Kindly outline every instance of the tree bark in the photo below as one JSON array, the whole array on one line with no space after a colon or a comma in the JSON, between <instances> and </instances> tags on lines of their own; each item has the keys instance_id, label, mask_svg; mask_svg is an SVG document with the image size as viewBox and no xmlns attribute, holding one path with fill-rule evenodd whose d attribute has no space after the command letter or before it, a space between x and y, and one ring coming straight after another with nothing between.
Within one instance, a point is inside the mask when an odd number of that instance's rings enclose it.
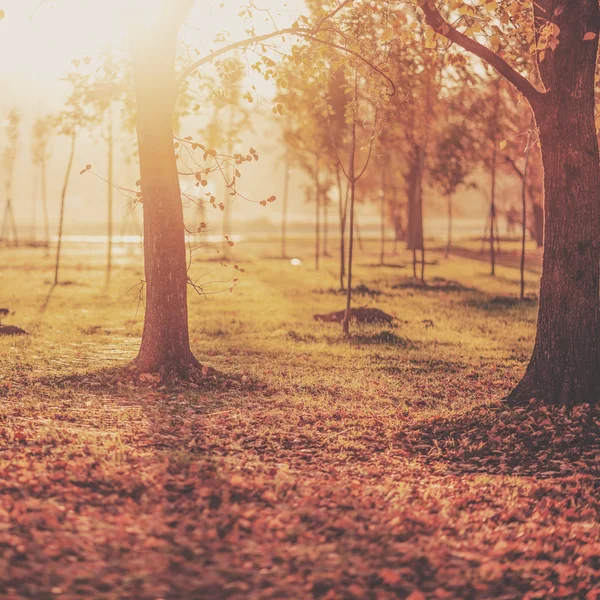
<instances>
[{"instance_id":1,"label":"tree bark","mask_svg":"<svg viewBox=\"0 0 600 600\"><path fill-rule=\"evenodd\" d=\"M594 117L595 105L595 78L600 27L600 8L597 0L571 0L568 4L554 0L538 0L533 3L535 37L539 40L548 24L553 24L560 33L558 46L537 56L539 74L546 90L538 90L499 56L481 44L458 31L442 18L433 0L428 0L420 6L434 30L486 61L523 93L533 109L540 138L544 171L545 217L544 248L536 340L532 357L524 377L507 400L513 403L523 403L535 397L549 404L566 405L577 403L597 404L600 396L600 275L600 164Z\"/></svg>"},{"instance_id":2,"label":"tree bark","mask_svg":"<svg viewBox=\"0 0 600 600\"><path fill-rule=\"evenodd\" d=\"M199 365L189 347L187 296L187 270L184 219L173 139L173 113L178 92L175 75L175 54L178 32L186 13L183 2L165 5L165 15L151 31L138 32L138 37L134 42L134 70L138 116L137 126L144 219L144 253L146 284L146 309L141 347L135 364L143 372L170 371L184 375Z\"/></svg>"},{"instance_id":3,"label":"tree bark","mask_svg":"<svg viewBox=\"0 0 600 600\"><path fill-rule=\"evenodd\" d=\"M588 31L599 33L600 13L597 0L582 0L568 10L568 18L560 12L561 44L545 66L539 66L547 91L543 100L533 105L540 138L544 171L545 215L545 238L536 342L531 360L523 379L508 399L514 402L523 402L535 397L555 406L579 403L597 404L600 396L600 273L600 164L594 117L595 104L594 85L598 38L584 40Z\"/></svg>"}]
</instances>

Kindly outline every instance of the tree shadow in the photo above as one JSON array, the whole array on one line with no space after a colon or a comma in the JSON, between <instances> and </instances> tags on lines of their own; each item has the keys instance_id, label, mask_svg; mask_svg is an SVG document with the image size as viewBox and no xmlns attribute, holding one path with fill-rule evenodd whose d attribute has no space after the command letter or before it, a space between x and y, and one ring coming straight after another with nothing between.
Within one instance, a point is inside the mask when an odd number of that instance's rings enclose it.
<instances>
[{"instance_id":1,"label":"tree shadow","mask_svg":"<svg viewBox=\"0 0 600 600\"><path fill-rule=\"evenodd\" d=\"M600 410L587 407L577 407L570 411L533 404L525 408L516 408L502 404L495 406L471 409L460 415L447 418L437 418L425 423L418 423L403 429L397 436L397 442L404 451L412 455L421 457L426 463L438 466L442 464L450 474L474 474L481 473L497 475L534 476L538 478L559 478L578 475L600 478L600 463L597 459L600 454Z\"/></svg>"},{"instance_id":2,"label":"tree shadow","mask_svg":"<svg viewBox=\"0 0 600 600\"><path fill-rule=\"evenodd\" d=\"M537 306L538 299L536 295L528 295L523 299L516 296L510 296L506 295L496 296L482 295L465 299L464 304L469 307L488 312L497 312L519 308Z\"/></svg>"},{"instance_id":3,"label":"tree shadow","mask_svg":"<svg viewBox=\"0 0 600 600\"><path fill-rule=\"evenodd\" d=\"M438 277L437 277L424 281L418 279L410 278L405 279L392 286L392 289L402 289L423 291L446 292L475 292L479 291L474 288L466 286L458 282Z\"/></svg>"}]
</instances>

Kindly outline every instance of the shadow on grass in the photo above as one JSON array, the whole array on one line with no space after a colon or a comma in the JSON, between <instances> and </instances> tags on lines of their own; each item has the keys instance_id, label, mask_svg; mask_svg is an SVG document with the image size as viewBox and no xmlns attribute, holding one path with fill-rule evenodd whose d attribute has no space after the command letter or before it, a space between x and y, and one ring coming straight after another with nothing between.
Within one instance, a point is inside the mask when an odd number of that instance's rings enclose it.
<instances>
[{"instance_id":1,"label":"shadow on grass","mask_svg":"<svg viewBox=\"0 0 600 600\"><path fill-rule=\"evenodd\" d=\"M447 419L439 418L426 423L419 423L404 429L397 436L397 442L408 455L420 456L429 464L444 464L448 471L455 474L473 474L480 473L500 475L530 476L538 478L557 478L575 475L583 475L600 478L600 463L597 459L600 455L600 410L587 407L578 407L569 412L564 409L549 408L539 404L533 404L526 408L514 408L501 404L497 406L469 410L462 414Z\"/></svg>"},{"instance_id":2,"label":"shadow on grass","mask_svg":"<svg viewBox=\"0 0 600 600\"><path fill-rule=\"evenodd\" d=\"M392 286L392 289L403 289L423 291L446 292L474 292L479 291L474 288L468 287L458 282L437 277L424 281L418 279L410 278L404 280Z\"/></svg>"},{"instance_id":3,"label":"shadow on grass","mask_svg":"<svg viewBox=\"0 0 600 600\"><path fill-rule=\"evenodd\" d=\"M395 376L402 376L408 373L437 373L456 374L461 373L470 368L468 364L460 362L448 360L442 360L431 358L425 358L423 359L414 357L407 360L400 365L386 366L381 366L377 369L388 375Z\"/></svg>"},{"instance_id":4,"label":"shadow on grass","mask_svg":"<svg viewBox=\"0 0 600 600\"><path fill-rule=\"evenodd\" d=\"M353 295L358 296L367 296L374 297L382 295L384 293L379 290L371 288L363 284L353 288ZM313 290L313 294L327 295L329 294L334 295L346 296L347 292L346 290L342 290L338 288L331 288L327 289L319 289Z\"/></svg>"},{"instance_id":5,"label":"shadow on grass","mask_svg":"<svg viewBox=\"0 0 600 600\"><path fill-rule=\"evenodd\" d=\"M538 299L536 295L527 295L524 299L514 296L483 296L469 298L464 301L464 305L480 310L492 312L507 310L518 308L527 308L537 306Z\"/></svg>"},{"instance_id":6,"label":"shadow on grass","mask_svg":"<svg viewBox=\"0 0 600 600\"><path fill-rule=\"evenodd\" d=\"M392 332L387 330L383 330L376 333L361 333L352 336L348 341L351 345L387 345L405 348L415 349L416 347L415 343L407 338L399 336Z\"/></svg>"},{"instance_id":7,"label":"shadow on grass","mask_svg":"<svg viewBox=\"0 0 600 600\"><path fill-rule=\"evenodd\" d=\"M146 395L156 392L165 398L165 406L169 404L168 398L178 394L190 393L194 394L236 392L243 394L255 392L268 396L275 392L266 383L258 379L236 373L226 373L210 368L198 369L184 379L175 374L158 374L142 373L129 366L106 368L62 375L60 374L40 377L27 381L28 385L37 385L55 389L100 394L116 392L121 395L128 393Z\"/></svg>"}]
</instances>

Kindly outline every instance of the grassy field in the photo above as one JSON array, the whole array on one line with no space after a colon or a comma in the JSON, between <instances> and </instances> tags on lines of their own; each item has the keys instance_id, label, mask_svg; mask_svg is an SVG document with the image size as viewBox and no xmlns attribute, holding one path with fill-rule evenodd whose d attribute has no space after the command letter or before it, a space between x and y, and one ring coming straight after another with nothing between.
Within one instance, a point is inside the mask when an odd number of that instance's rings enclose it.
<instances>
[{"instance_id":1,"label":"grassy field","mask_svg":"<svg viewBox=\"0 0 600 600\"><path fill-rule=\"evenodd\" d=\"M266 257L275 248L247 246L232 263L244 269L235 291L201 297L190 292L190 331L195 356L211 368L203 383L171 383L126 369L139 347L143 313L137 285L143 277L139 257L123 255L107 287L101 256L72 252L66 257L62 285L52 289L52 260L41 250L0 250L0 304L16 311L5 323L26 328L29 336L0 338L0 598L198 599L203 598L586 598L600 598L600 413L583 407L568 413L535 405L513 411L501 402L522 374L534 342L536 301L517 302L519 271L501 265L494 279L483 261L432 254L425 288L409 278L408 255L389 257L394 266L377 267L376 251L359 255L356 284L363 286L355 305L377 307L397 317L396 326L353 326L353 339L345 340L340 326L315 322L312 315L343 309L343 298L336 290L336 259L327 259L318 274L308 253L301 267ZM220 268L208 260L194 265L195 278ZM230 280L232 268L207 275L206 280ZM529 292L537 290L535 265L527 272ZM206 291L228 290L229 283L215 283Z\"/></svg>"}]
</instances>

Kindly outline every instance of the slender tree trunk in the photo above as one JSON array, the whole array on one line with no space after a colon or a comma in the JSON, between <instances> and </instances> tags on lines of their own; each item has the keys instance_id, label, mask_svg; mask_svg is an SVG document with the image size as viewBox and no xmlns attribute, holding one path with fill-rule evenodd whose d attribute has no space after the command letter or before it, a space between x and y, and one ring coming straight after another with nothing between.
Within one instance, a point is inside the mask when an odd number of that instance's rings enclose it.
<instances>
[{"instance_id":1,"label":"slender tree trunk","mask_svg":"<svg viewBox=\"0 0 600 600\"><path fill-rule=\"evenodd\" d=\"M420 146L415 145L412 150L410 157L411 165L407 177L408 215L407 248L413 252L413 276L417 280L417 251L423 249L423 225L421 203L420 180L420 168L422 153Z\"/></svg>"},{"instance_id":2,"label":"slender tree trunk","mask_svg":"<svg viewBox=\"0 0 600 600\"><path fill-rule=\"evenodd\" d=\"M71 135L71 148L66 172L61 197L61 201L58 236L57 250L55 264L55 270L54 285L57 285L59 281L59 273L61 252L64 222L65 204L74 157L76 145L76 130L74 129Z\"/></svg>"},{"instance_id":3,"label":"slender tree trunk","mask_svg":"<svg viewBox=\"0 0 600 600\"><path fill-rule=\"evenodd\" d=\"M287 243L287 219L289 196L289 189L290 173L289 158L286 153L285 164L284 185L281 228L281 258L287 258L287 252L286 245Z\"/></svg>"},{"instance_id":4,"label":"slender tree trunk","mask_svg":"<svg viewBox=\"0 0 600 600\"><path fill-rule=\"evenodd\" d=\"M176 2L165 7L166 16L152 30L138 32L133 44L134 68L138 114L137 130L144 218L144 253L146 284L146 306L143 335L136 366L143 372L172 371L187 375L189 369L199 366L189 347L187 296L187 269L184 220L176 158L173 143L173 113L178 91L175 81L175 54L178 32L190 3Z\"/></svg>"},{"instance_id":5,"label":"slender tree trunk","mask_svg":"<svg viewBox=\"0 0 600 600\"><path fill-rule=\"evenodd\" d=\"M323 196L323 257L329 257L328 246L328 196L326 192Z\"/></svg>"},{"instance_id":6,"label":"slender tree trunk","mask_svg":"<svg viewBox=\"0 0 600 600\"><path fill-rule=\"evenodd\" d=\"M356 125L354 121L352 129L353 129L352 138L352 149L351 153L349 174L350 180L350 204L349 229L348 270L346 297L346 305L345 314L343 322L343 332L345 336L350 336L350 325L351 315L353 274L354 241L355 219L355 194L356 188L355 167Z\"/></svg>"},{"instance_id":7,"label":"slender tree trunk","mask_svg":"<svg viewBox=\"0 0 600 600\"><path fill-rule=\"evenodd\" d=\"M561 43L548 64L540 63L540 72L546 86L551 91L533 107L539 132L544 170L545 212L545 237L536 340L531 360L523 379L508 399L514 402L525 402L533 396L555 406L577 403L597 404L600 397L600 297L599 293L600 233L600 172L599 153L594 120L595 104L594 89L598 42L598 36L585 40L587 31L597 32L600 14L597 0L581 0L571 10L554 14L561 31ZM536 13L544 9L536 6Z\"/></svg>"},{"instance_id":8,"label":"slender tree trunk","mask_svg":"<svg viewBox=\"0 0 600 600\"><path fill-rule=\"evenodd\" d=\"M356 228L355 234L358 242L358 246L361 252L364 252L364 247L363 240L360 227L360 223L355 218L355 230Z\"/></svg>"},{"instance_id":9,"label":"slender tree trunk","mask_svg":"<svg viewBox=\"0 0 600 600\"><path fill-rule=\"evenodd\" d=\"M108 221L107 234L108 238L107 251L107 268L106 279L108 284L110 279L112 267L113 233L113 181L114 177L113 172L113 128L112 105L109 105L108 124L108 181L107 196L108 212L107 217Z\"/></svg>"},{"instance_id":10,"label":"slender tree trunk","mask_svg":"<svg viewBox=\"0 0 600 600\"><path fill-rule=\"evenodd\" d=\"M320 256L321 251L320 246L320 239L321 235L320 230L320 212L321 214L320 205L321 195L319 171L319 159L316 155L315 162L314 180L315 182L315 198L316 212L315 235L316 235L315 242L315 267L318 272L319 268Z\"/></svg>"},{"instance_id":11,"label":"slender tree trunk","mask_svg":"<svg viewBox=\"0 0 600 600\"><path fill-rule=\"evenodd\" d=\"M40 183L36 173L34 176L34 191L32 199L31 214L31 227L32 231L31 238L32 244L35 248L37 240L37 203L39 192L39 187Z\"/></svg>"},{"instance_id":12,"label":"slender tree trunk","mask_svg":"<svg viewBox=\"0 0 600 600\"><path fill-rule=\"evenodd\" d=\"M381 221L380 226L380 266L384 266L385 260L385 220L386 198L385 194L386 178L386 172L385 157L382 165L381 178L380 203L380 217Z\"/></svg>"},{"instance_id":13,"label":"slender tree trunk","mask_svg":"<svg viewBox=\"0 0 600 600\"><path fill-rule=\"evenodd\" d=\"M225 178L223 183L224 189L224 195L223 202L224 206L223 213L223 235L224 239L223 244L223 255L224 259L229 260L230 256L230 248L226 239L231 237L231 221L232 197L228 186L227 173L225 173ZM230 157L233 153L233 145L231 139L233 134L234 114L233 109L229 108L228 138L228 145L227 152ZM235 171L235 165L233 165L231 170Z\"/></svg>"},{"instance_id":14,"label":"slender tree trunk","mask_svg":"<svg viewBox=\"0 0 600 600\"><path fill-rule=\"evenodd\" d=\"M525 273L526 251L527 218L527 207L526 203L527 193L527 182L529 161L529 157L531 149L531 133L530 131L527 141L527 148L526 148L524 165L522 183L522 239L520 273L521 278L520 297L523 301L525 297Z\"/></svg>"},{"instance_id":15,"label":"slender tree trunk","mask_svg":"<svg viewBox=\"0 0 600 600\"><path fill-rule=\"evenodd\" d=\"M346 297L346 307L343 322L343 334L348 338L350 334L350 326L352 303L352 299L354 244L355 220L356 174L356 148L357 144L356 117L358 97L358 65L356 65L354 76L354 94L353 98L354 108L354 114L352 115L351 140L349 151L350 155L348 172L348 176L350 187L350 211L348 261L348 277Z\"/></svg>"},{"instance_id":16,"label":"slender tree trunk","mask_svg":"<svg viewBox=\"0 0 600 600\"><path fill-rule=\"evenodd\" d=\"M346 270L345 263L346 259L345 244L345 235L348 203L349 185L347 186L345 198L343 198L341 178L340 167L338 163L336 172L338 189L339 201L340 236L340 289L345 291L345 280Z\"/></svg>"},{"instance_id":17,"label":"slender tree trunk","mask_svg":"<svg viewBox=\"0 0 600 600\"><path fill-rule=\"evenodd\" d=\"M450 254L451 250L452 242L452 232L453 216L452 195L448 193L447 197L448 215L448 231L446 253L446 258L448 258Z\"/></svg>"},{"instance_id":18,"label":"slender tree trunk","mask_svg":"<svg viewBox=\"0 0 600 600\"><path fill-rule=\"evenodd\" d=\"M47 170L45 157L41 165L41 194L43 211L44 223L44 234L46 246L49 247L50 243L50 234L49 217L47 195Z\"/></svg>"},{"instance_id":19,"label":"slender tree trunk","mask_svg":"<svg viewBox=\"0 0 600 600\"><path fill-rule=\"evenodd\" d=\"M492 277L496 275L496 256L495 237L496 215L496 174L497 152L497 127L500 93L500 82L498 78L496 82L496 93L494 113L493 119L494 119L493 127L492 144L491 175L491 193L490 216L490 250L491 272Z\"/></svg>"}]
</instances>

